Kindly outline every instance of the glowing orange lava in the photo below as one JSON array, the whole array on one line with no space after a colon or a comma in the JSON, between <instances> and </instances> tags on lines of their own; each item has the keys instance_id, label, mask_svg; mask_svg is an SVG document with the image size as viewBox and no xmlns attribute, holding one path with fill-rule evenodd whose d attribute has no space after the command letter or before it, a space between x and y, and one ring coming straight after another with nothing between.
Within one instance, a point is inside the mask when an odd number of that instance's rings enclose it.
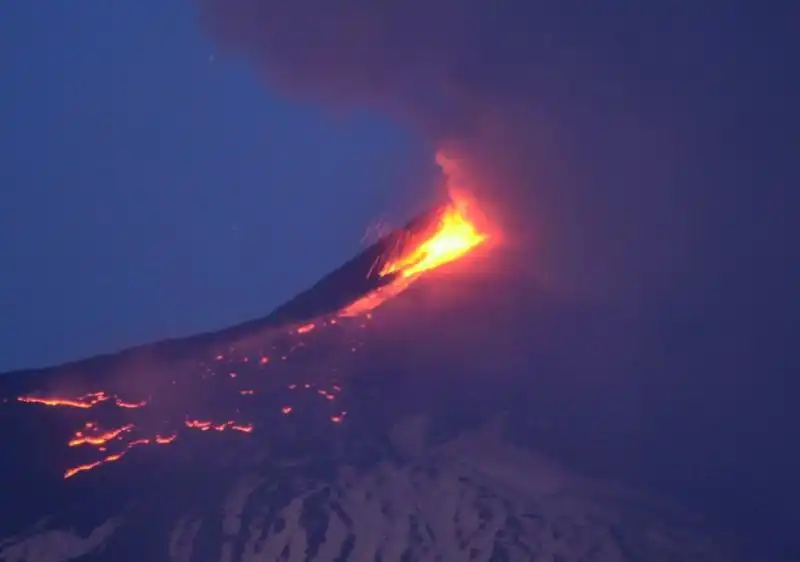
<instances>
[{"instance_id":1,"label":"glowing orange lava","mask_svg":"<svg viewBox=\"0 0 800 562\"><path fill-rule=\"evenodd\" d=\"M70 407L74 408L87 409L91 408L96 405L109 399L109 397L102 392L93 392L77 398L55 397L45 397L21 396L17 398L19 402L52 406Z\"/></svg>"},{"instance_id":2,"label":"glowing orange lava","mask_svg":"<svg viewBox=\"0 0 800 562\"><path fill-rule=\"evenodd\" d=\"M254 428L252 424L242 424L234 421L230 421L219 423L215 423L211 421L203 420L185 420L184 424L187 428L196 429L203 431L207 431L212 430L220 432L230 429L236 431L247 433L251 433Z\"/></svg>"},{"instance_id":3,"label":"glowing orange lava","mask_svg":"<svg viewBox=\"0 0 800 562\"><path fill-rule=\"evenodd\" d=\"M199 429L203 431L207 431L207 430L211 429L212 422L208 421L194 420L186 420L185 423L186 427L190 428Z\"/></svg>"},{"instance_id":4,"label":"glowing orange lava","mask_svg":"<svg viewBox=\"0 0 800 562\"><path fill-rule=\"evenodd\" d=\"M114 462L120 460L124 454L124 452L116 454L110 455L101 460L81 465L69 469L64 473L64 478L67 479L81 472L88 471L107 463Z\"/></svg>"},{"instance_id":5,"label":"glowing orange lava","mask_svg":"<svg viewBox=\"0 0 800 562\"><path fill-rule=\"evenodd\" d=\"M406 290L408 286L426 272L452 262L461 258L487 240L489 235L480 231L470 217L471 200L457 191L451 191L449 204L442 210L435 227L421 242L405 239L390 255L379 271L379 277L393 277L389 283L376 289L347 306L339 312L339 316L350 317L365 315L385 302ZM414 244L410 249L406 247L410 243Z\"/></svg>"},{"instance_id":6,"label":"glowing orange lava","mask_svg":"<svg viewBox=\"0 0 800 562\"><path fill-rule=\"evenodd\" d=\"M119 398L116 398L115 404L121 408L131 409L135 409L143 407L147 405L147 401L132 402L128 402L123 400Z\"/></svg>"},{"instance_id":7,"label":"glowing orange lava","mask_svg":"<svg viewBox=\"0 0 800 562\"><path fill-rule=\"evenodd\" d=\"M118 461L132 449L137 446L154 444L160 445L171 444L177 437L177 433L169 436L163 436L157 435L153 438L146 437L136 439L127 443L124 449L116 453L108 455L102 459L70 468L65 471L63 478L67 479L82 472L87 472L106 464ZM134 427L131 425L114 431L118 431L117 436ZM88 440L85 443L94 444L98 444L100 441ZM99 446L98 450L103 451L107 449L103 446ZM104 435L109 435L113 432L109 433ZM71 447L73 442L70 442Z\"/></svg>"},{"instance_id":8,"label":"glowing orange lava","mask_svg":"<svg viewBox=\"0 0 800 562\"><path fill-rule=\"evenodd\" d=\"M102 445L120 436L122 433L130 431L134 427L133 424L128 424L123 427L89 436L80 431L75 433L75 437L68 442L68 446L73 447L85 444L94 445Z\"/></svg>"},{"instance_id":9,"label":"glowing orange lava","mask_svg":"<svg viewBox=\"0 0 800 562\"><path fill-rule=\"evenodd\" d=\"M453 201L445 210L435 232L423 242L406 254L386 263L381 270L380 275L384 276L396 273L403 278L409 278L451 262L460 258L486 240L486 235L479 232L467 217L468 203L466 199Z\"/></svg>"},{"instance_id":10,"label":"glowing orange lava","mask_svg":"<svg viewBox=\"0 0 800 562\"><path fill-rule=\"evenodd\" d=\"M21 396L16 399L20 402L58 407L68 407L82 409L88 409L113 398L102 391L90 393L76 398L62 397L49 397ZM118 408L135 409L143 407L147 405L147 401L129 402L118 397L114 397L114 403Z\"/></svg>"}]
</instances>

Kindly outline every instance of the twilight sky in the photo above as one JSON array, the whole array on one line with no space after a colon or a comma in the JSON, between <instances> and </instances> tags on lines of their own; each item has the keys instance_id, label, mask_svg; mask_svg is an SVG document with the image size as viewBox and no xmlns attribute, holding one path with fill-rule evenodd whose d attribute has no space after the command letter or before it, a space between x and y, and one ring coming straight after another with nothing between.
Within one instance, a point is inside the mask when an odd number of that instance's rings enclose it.
<instances>
[{"instance_id":1,"label":"twilight sky","mask_svg":"<svg viewBox=\"0 0 800 562\"><path fill-rule=\"evenodd\" d=\"M265 88L250 65L220 54L198 25L195 7L183 2L71 3L48 1L15 3L0 19L0 64L5 86L0 94L0 178L0 371L49 364L163 338L219 328L269 311L356 253L367 227L384 218L397 225L425 205L435 173L429 149L394 123L362 115L339 115L277 97Z\"/></svg>"}]
</instances>

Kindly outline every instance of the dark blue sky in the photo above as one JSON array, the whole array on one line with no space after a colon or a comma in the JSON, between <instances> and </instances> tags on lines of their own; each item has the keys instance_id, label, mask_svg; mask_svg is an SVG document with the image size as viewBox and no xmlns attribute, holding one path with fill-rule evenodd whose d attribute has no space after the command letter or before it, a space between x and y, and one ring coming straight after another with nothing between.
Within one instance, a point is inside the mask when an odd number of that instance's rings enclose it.
<instances>
[{"instance_id":1,"label":"dark blue sky","mask_svg":"<svg viewBox=\"0 0 800 562\"><path fill-rule=\"evenodd\" d=\"M3 186L0 209L0 370L49 364L165 337L218 328L267 312L357 252L367 226L384 217L397 224L425 205L435 176L430 149L394 124L364 115L337 115L274 96L247 62L219 55L196 21L194 8L181 2L70 3L64 2L15 3L0 20L1 66L5 84L0 99L0 166Z\"/></svg>"}]
</instances>

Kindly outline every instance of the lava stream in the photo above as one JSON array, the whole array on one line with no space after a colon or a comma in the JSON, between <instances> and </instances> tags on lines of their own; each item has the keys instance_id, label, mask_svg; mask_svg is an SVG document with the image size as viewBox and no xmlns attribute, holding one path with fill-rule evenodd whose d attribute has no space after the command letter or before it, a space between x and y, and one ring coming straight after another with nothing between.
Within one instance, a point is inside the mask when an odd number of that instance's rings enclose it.
<instances>
[{"instance_id":1,"label":"lava stream","mask_svg":"<svg viewBox=\"0 0 800 562\"><path fill-rule=\"evenodd\" d=\"M76 398L53 396L55 397L22 396L18 397L17 401L24 403L44 405L54 407L68 407L82 409L88 409L105 402L111 400L112 396L107 395L104 391L93 392ZM120 408L129 409L135 409L143 407L147 405L147 401L130 402L113 395L115 405Z\"/></svg>"},{"instance_id":2,"label":"lava stream","mask_svg":"<svg viewBox=\"0 0 800 562\"><path fill-rule=\"evenodd\" d=\"M69 407L83 409L88 409L111 398L103 392L94 392L76 398L60 397L49 397L21 396L17 398L19 402L49 406L54 406Z\"/></svg>"},{"instance_id":3,"label":"lava stream","mask_svg":"<svg viewBox=\"0 0 800 562\"><path fill-rule=\"evenodd\" d=\"M450 201L441 212L435 228L424 240L407 247L414 240L404 239L397 245L379 271L379 277L391 280L386 284L374 290L342 309L338 315L345 317L352 317L364 315L403 292L424 273L459 259L488 240L488 235L480 231L470 219L470 209L471 201L464 195L454 190L450 193Z\"/></svg>"},{"instance_id":4,"label":"lava stream","mask_svg":"<svg viewBox=\"0 0 800 562\"><path fill-rule=\"evenodd\" d=\"M140 438L129 442L123 450L113 454L108 455L102 459L70 468L65 472L63 478L67 479L80 473L90 471L103 465L121 460L132 448L139 446L153 444L162 445L171 444L177 437L177 433L169 436L163 436L157 435L153 438Z\"/></svg>"},{"instance_id":5,"label":"lava stream","mask_svg":"<svg viewBox=\"0 0 800 562\"><path fill-rule=\"evenodd\" d=\"M120 436L122 433L131 431L135 426L132 424L128 424L120 428L100 433L101 434L90 436L84 435L83 431L76 432L75 437L67 443L69 447L73 447L85 444L96 445L103 445L112 440Z\"/></svg>"}]
</instances>

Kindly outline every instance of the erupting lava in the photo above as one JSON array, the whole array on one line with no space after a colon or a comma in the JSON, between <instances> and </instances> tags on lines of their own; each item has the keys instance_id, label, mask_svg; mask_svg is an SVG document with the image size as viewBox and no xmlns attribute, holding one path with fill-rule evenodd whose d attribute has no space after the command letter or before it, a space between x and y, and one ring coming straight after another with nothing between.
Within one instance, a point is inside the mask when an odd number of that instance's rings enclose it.
<instances>
[{"instance_id":1,"label":"erupting lava","mask_svg":"<svg viewBox=\"0 0 800 562\"><path fill-rule=\"evenodd\" d=\"M86 422L82 430L75 432L74 436L68 443L68 447L76 447L84 445L94 446L98 451L105 452L109 444L115 441L121 441L124 435L133 432L136 428L134 424L130 423L116 429L106 431L99 428L96 422ZM89 471L100 466L120 460L130 450L138 446L153 444L162 445L171 443L177 438L177 434L163 436L158 434L153 437L141 437L128 441L123 448L98 460L73 467L65 471L64 478L70 478L82 472Z\"/></svg>"},{"instance_id":2,"label":"erupting lava","mask_svg":"<svg viewBox=\"0 0 800 562\"><path fill-rule=\"evenodd\" d=\"M427 231L421 243L415 239L421 236L412 234L403 237L390 252L379 272L379 277L389 279L388 283L360 298L340 311L340 316L349 317L360 316L373 310L385 302L406 290L411 284L426 272L457 260L461 258L485 242L489 238L470 219L470 200L463 194L451 189L450 201L440 213L434 229Z\"/></svg>"}]
</instances>

